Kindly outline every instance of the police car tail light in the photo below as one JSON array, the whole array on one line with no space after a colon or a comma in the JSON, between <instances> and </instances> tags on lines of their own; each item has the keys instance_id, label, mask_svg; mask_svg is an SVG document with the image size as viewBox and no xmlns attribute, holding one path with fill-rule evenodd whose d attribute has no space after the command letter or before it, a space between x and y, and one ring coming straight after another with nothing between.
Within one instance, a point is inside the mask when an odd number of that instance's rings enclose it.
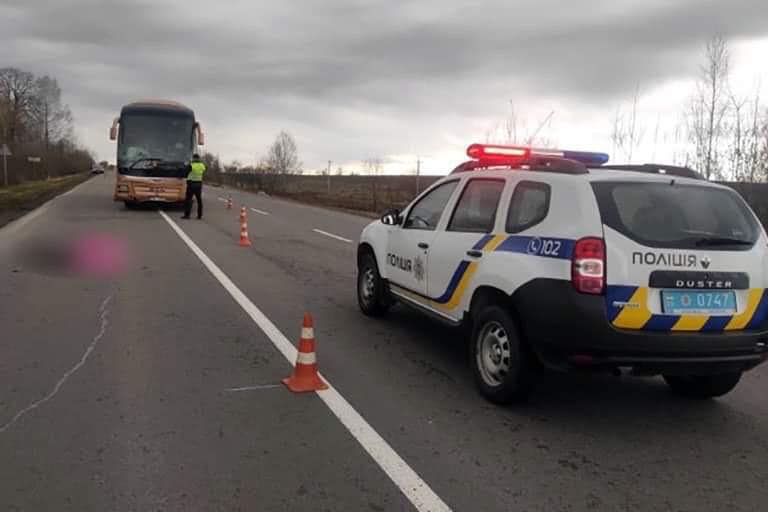
<instances>
[{"instance_id":1,"label":"police car tail light","mask_svg":"<svg viewBox=\"0 0 768 512\"><path fill-rule=\"evenodd\" d=\"M598 295L603 293L605 286L605 244L603 240L599 238L584 238L577 241L574 250L572 264L572 283L578 292Z\"/></svg>"}]
</instances>

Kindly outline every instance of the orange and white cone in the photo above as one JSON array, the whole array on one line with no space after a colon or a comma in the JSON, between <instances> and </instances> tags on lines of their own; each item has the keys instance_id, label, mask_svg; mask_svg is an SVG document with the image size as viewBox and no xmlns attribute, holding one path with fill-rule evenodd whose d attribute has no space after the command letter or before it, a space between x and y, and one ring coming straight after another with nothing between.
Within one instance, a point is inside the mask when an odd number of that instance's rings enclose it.
<instances>
[{"instance_id":1,"label":"orange and white cone","mask_svg":"<svg viewBox=\"0 0 768 512\"><path fill-rule=\"evenodd\" d=\"M315 343L313 323L312 317L309 313L305 313L295 368L292 375L282 381L291 391L296 393L316 391L328 389L328 385L321 379L318 373L315 349Z\"/></svg>"},{"instance_id":2,"label":"orange and white cone","mask_svg":"<svg viewBox=\"0 0 768 512\"><path fill-rule=\"evenodd\" d=\"M230 195L227 200L227 202L226 206L228 210L231 210L233 207L233 203L231 195Z\"/></svg>"},{"instance_id":3,"label":"orange and white cone","mask_svg":"<svg viewBox=\"0 0 768 512\"><path fill-rule=\"evenodd\" d=\"M240 219L241 228L240 233L240 238L239 245L242 247L251 247L251 242L249 238L247 220L247 215L244 206L241 210Z\"/></svg>"}]
</instances>

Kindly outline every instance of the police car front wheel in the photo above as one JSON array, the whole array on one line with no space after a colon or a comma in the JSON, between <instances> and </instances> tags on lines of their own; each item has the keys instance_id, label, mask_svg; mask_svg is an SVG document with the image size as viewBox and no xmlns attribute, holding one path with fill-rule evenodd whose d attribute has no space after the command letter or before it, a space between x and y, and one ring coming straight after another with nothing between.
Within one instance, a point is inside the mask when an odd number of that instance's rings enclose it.
<instances>
[{"instance_id":1,"label":"police car front wheel","mask_svg":"<svg viewBox=\"0 0 768 512\"><path fill-rule=\"evenodd\" d=\"M474 322L472 337L472 364L476 382L481 393L489 400L496 403L507 403L525 400L530 391L533 381L533 367L519 337L517 329L511 317L503 308L496 306L488 306L479 312Z\"/></svg>"},{"instance_id":2,"label":"police car front wheel","mask_svg":"<svg viewBox=\"0 0 768 512\"><path fill-rule=\"evenodd\" d=\"M704 399L722 396L733 390L739 382L742 374L741 372L735 372L726 374L697 376L663 376L672 391L680 395L692 398Z\"/></svg>"}]
</instances>

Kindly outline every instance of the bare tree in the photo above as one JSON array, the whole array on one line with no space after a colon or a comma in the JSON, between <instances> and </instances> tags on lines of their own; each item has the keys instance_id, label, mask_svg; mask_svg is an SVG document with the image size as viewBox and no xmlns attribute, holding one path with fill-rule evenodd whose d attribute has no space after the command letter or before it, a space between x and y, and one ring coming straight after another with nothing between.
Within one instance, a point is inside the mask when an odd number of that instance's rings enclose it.
<instances>
[{"instance_id":1,"label":"bare tree","mask_svg":"<svg viewBox=\"0 0 768 512\"><path fill-rule=\"evenodd\" d=\"M382 159L379 157L370 157L365 162L366 173L371 177L372 210L376 212L378 211L378 181L382 171L383 163Z\"/></svg>"},{"instance_id":2,"label":"bare tree","mask_svg":"<svg viewBox=\"0 0 768 512\"><path fill-rule=\"evenodd\" d=\"M300 173L301 168L301 163L298 158L298 153L297 146L291 135L282 130L278 135L268 151L266 162L274 173L281 175Z\"/></svg>"},{"instance_id":3,"label":"bare tree","mask_svg":"<svg viewBox=\"0 0 768 512\"><path fill-rule=\"evenodd\" d=\"M496 128L492 131L487 133L486 138L486 142L492 143L494 138L492 134L502 132L498 138L501 143L519 145L530 145L544 147L550 146L552 141L547 134L551 128L553 118L555 114L554 110L551 111L532 129L528 122L527 118L521 116L516 109L514 102L510 99L510 112L506 119L501 123L497 123Z\"/></svg>"},{"instance_id":4,"label":"bare tree","mask_svg":"<svg viewBox=\"0 0 768 512\"><path fill-rule=\"evenodd\" d=\"M730 137L729 154L729 161L731 174L735 180L753 182L758 178L764 178L764 168L761 161L761 148L762 130L765 122L765 118L761 109L760 90L759 85L755 91L753 99L748 100L737 96L729 90L730 114L730 123L727 127L727 132Z\"/></svg>"},{"instance_id":5,"label":"bare tree","mask_svg":"<svg viewBox=\"0 0 768 512\"><path fill-rule=\"evenodd\" d=\"M228 164L224 165L224 172L231 174L235 174L239 173L242 167L242 163L241 162L237 160L233 160Z\"/></svg>"},{"instance_id":6,"label":"bare tree","mask_svg":"<svg viewBox=\"0 0 768 512\"><path fill-rule=\"evenodd\" d=\"M273 191L279 186L285 185L287 175L300 174L302 165L299 160L297 146L292 136L285 131L281 131L276 138L268 150L264 163L268 171L269 175L265 177L265 182L269 190Z\"/></svg>"},{"instance_id":7,"label":"bare tree","mask_svg":"<svg viewBox=\"0 0 768 512\"><path fill-rule=\"evenodd\" d=\"M747 100L737 97L730 89L728 96L730 105L731 115L730 126L725 122L724 131L730 135L731 141L729 149L728 162L730 170L730 176L737 181L744 181L746 177L744 174L745 160L745 147L747 134L744 125L745 121L744 116L744 111L747 104Z\"/></svg>"},{"instance_id":8,"label":"bare tree","mask_svg":"<svg viewBox=\"0 0 768 512\"><path fill-rule=\"evenodd\" d=\"M758 169L761 169L762 179L768 179L768 110L766 110L763 115L760 127L760 135L758 163Z\"/></svg>"},{"instance_id":9,"label":"bare tree","mask_svg":"<svg viewBox=\"0 0 768 512\"><path fill-rule=\"evenodd\" d=\"M620 152L628 163L632 163L634 154L641 142L645 132L643 128L638 125L638 111L640 95L640 90L637 85L627 112L625 114L622 106L617 107L613 122L611 137L613 145L613 151L615 155Z\"/></svg>"},{"instance_id":10,"label":"bare tree","mask_svg":"<svg viewBox=\"0 0 768 512\"><path fill-rule=\"evenodd\" d=\"M615 155L618 153L619 149L625 146L626 133L625 132L623 114L619 105L616 109L612 124L611 138L612 144L612 154Z\"/></svg>"},{"instance_id":11,"label":"bare tree","mask_svg":"<svg viewBox=\"0 0 768 512\"><path fill-rule=\"evenodd\" d=\"M705 50L705 63L701 68L701 73L697 86L697 90L691 102L689 110L689 135L695 148L696 163L703 171L706 178L719 177L722 172L719 147L723 133L723 123L729 107L727 93L730 62L730 57L727 42L722 36L715 36L706 43Z\"/></svg>"},{"instance_id":12,"label":"bare tree","mask_svg":"<svg viewBox=\"0 0 768 512\"><path fill-rule=\"evenodd\" d=\"M70 134L72 121L72 116L68 106L63 104L61 98L61 90L56 79L44 75L35 81L35 94L31 106L31 115L36 125L36 130L47 151L52 143Z\"/></svg>"},{"instance_id":13,"label":"bare tree","mask_svg":"<svg viewBox=\"0 0 768 512\"><path fill-rule=\"evenodd\" d=\"M16 68L2 68L0 72L0 97L5 111L2 116L5 122L3 127L5 140L14 144L20 141L25 122L28 118L35 98L36 86L33 74Z\"/></svg>"},{"instance_id":14,"label":"bare tree","mask_svg":"<svg viewBox=\"0 0 768 512\"><path fill-rule=\"evenodd\" d=\"M661 115L658 113L657 118L655 125L654 133L653 148L652 160L654 163L657 159L657 153L659 141L659 133L661 121Z\"/></svg>"}]
</instances>

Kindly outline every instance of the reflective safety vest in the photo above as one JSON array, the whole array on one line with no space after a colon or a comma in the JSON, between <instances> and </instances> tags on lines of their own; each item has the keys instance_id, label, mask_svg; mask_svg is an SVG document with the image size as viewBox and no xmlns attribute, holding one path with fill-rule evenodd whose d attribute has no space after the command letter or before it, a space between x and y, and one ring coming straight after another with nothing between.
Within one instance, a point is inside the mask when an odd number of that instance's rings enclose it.
<instances>
[{"instance_id":1,"label":"reflective safety vest","mask_svg":"<svg viewBox=\"0 0 768 512\"><path fill-rule=\"evenodd\" d=\"M187 177L187 181L203 182L203 175L207 169L205 163L198 161L193 161L190 166L190 171Z\"/></svg>"}]
</instances>

